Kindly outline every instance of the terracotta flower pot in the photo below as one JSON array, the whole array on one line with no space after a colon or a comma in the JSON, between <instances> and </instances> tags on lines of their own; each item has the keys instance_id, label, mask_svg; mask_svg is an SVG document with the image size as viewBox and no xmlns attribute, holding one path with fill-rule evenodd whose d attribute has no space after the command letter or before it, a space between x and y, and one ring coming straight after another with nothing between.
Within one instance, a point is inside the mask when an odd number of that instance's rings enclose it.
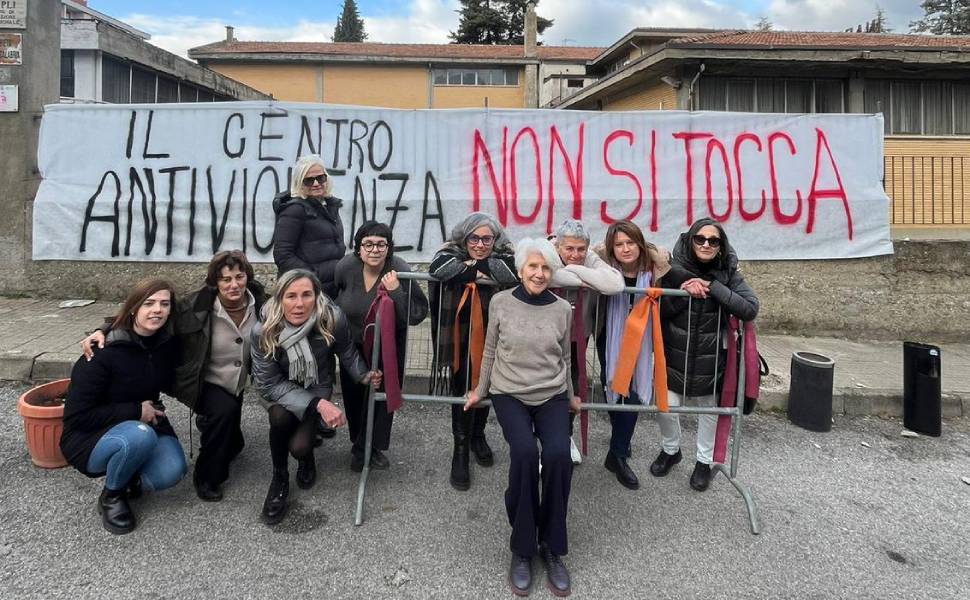
<instances>
[{"instance_id":1,"label":"terracotta flower pot","mask_svg":"<svg viewBox=\"0 0 970 600\"><path fill-rule=\"evenodd\" d=\"M27 446L32 461L36 466L44 468L54 468L65 467L67 463L59 447L60 440L63 430L64 399L70 380L62 379L34 387L23 394L18 400L18 412L23 418Z\"/></svg>"}]
</instances>

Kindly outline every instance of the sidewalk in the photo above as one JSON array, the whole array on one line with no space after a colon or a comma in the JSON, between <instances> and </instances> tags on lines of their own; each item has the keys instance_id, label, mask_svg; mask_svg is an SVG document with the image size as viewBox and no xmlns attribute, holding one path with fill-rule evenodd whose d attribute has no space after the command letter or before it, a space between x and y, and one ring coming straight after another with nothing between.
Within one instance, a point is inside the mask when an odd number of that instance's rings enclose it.
<instances>
[{"instance_id":1,"label":"sidewalk","mask_svg":"<svg viewBox=\"0 0 970 600\"><path fill-rule=\"evenodd\" d=\"M787 403L791 357L794 351L811 351L830 357L835 361L833 414L900 416L902 412L902 342L844 340L835 338L812 338L761 334L759 338L759 349L769 364L771 374L763 383L759 408L785 410ZM58 308L60 301L0 297L0 380L39 381L68 377L72 366L79 354L78 341L117 310L117 303L99 302L80 308ZM970 415L970 344L941 344L942 366L943 416L948 418ZM430 337L427 326L410 337L408 362L409 377L427 377L430 360ZM934 340L916 340L930 344Z\"/></svg>"}]
</instances>

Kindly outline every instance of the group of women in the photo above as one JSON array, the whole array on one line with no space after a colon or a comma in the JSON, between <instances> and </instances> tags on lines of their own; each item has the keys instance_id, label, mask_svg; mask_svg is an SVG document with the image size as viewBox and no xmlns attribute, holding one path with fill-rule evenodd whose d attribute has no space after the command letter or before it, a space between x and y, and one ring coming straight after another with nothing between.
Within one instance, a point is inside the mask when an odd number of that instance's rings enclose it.
<instances>
[{"instance_id":1,"label":"group of women","mask_svg":"<svg viewBox=\"0 0 970 600\"><path fill-rule=\"evenodd\" d=\"M273 201L277 217L274 252L279 275L272 294L266 295L241 251L220 252L210 262L204 287L182 299L165 280L149 279L134 287L112 323L81 342L85 355L74 365L61 445L70 463L86 475L106 478L97 504L105 528L114 533L130 532L136 523L129 501L146 489L159 490L176 484L187 471L186 459L159 399L163 391L194 409L202 438L193 476L196 493L204 501L221 501L231 462L245 446L240 421L243 389L250 377L267 410L273 472L261 516L267 524L279 523L288 512L290 455L297 460L296 486L308 490L316 481L315 449L329 430L348 424L351 469L362 470L367 422L374 423L370 468L387 469L392 415L382 406L369 416L366 390L383 384L384 364L368 364L364 336L378 300L393 306L398 364L390 371L402 382L407 330L431 315L434 352L431 382L433 393L467 398L452 408L453 449L449 480L456 490L470 489L470 456L483 468L494 464L494 454L485 436L489 412L479 402L489 398L509 448L509 473L505 501L511 527L509 583L514 593L525 596L532 587L532 558L538 554L546 566L548 588L559 597L570 594L569 574L561 559L567 552L566 518L573 464L579 460L571 437L572 423L587 390L585 360L587 342L597 343L603 389L610 404L642 404L653 400L653 335L642 335L627 394L614 393L613 378L628 351L624 324L644 293L625 293L624 288L662 287L685 290L691 298L664 298L660 304L670 406L686 402L712 406L724 365L723 342L728 315L752 321L759 303L737 270L737 258L720 223L704 218L679 237L672 254L646 241L640 228L628 220L610 224L604 243L593 249L582 222L564 221L553 240L526 238L513 246L500 225L488 215L474 212L458 224L430 264L429 302L419 285L402 283L397 274L411 269L395 252L392 230L374 220L362 224L353 237L353 253L344 255L344 229L326 169L318 156L307 156L295 165L289 190ZM625 487L636 489L640 484L628 461L637 413L610 411L611 437L605 465ZM702 415L698 427L696 463L689 484L702 492L710 482L715 419ZM681 459L678 416L661 413L662 449L649 470L662 477ZM343 410L334 402L338 358Z\"/></svg>"}]
</instances>

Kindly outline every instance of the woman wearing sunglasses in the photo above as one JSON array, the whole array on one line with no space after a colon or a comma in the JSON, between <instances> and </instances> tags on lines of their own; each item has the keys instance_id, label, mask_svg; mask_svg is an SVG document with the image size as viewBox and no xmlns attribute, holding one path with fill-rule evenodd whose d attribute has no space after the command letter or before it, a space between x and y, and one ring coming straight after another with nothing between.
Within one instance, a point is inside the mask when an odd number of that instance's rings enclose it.
<instances>
[{"instance_id":1,"label":"woman wearing sunglasses","mask_svg":"<svg viewBox=\"0 0 970 600\"><path fill-rule=\"evenodd\" d=\"M437 279L429 284L429 292L435 350L431 383L433 393L462 397L477 386L487 324L489 301L496 292L517 283L512 244L499 224L490 216L476 211L453 228L450 238L436 254L429 267L429 273ZM470 488L469 451L473 452L479 466L491 466L495 460L484 434L489 408L479 408L465 412L461 405L452 405L452 424L454 443L450 482L455 489L464 491ZM499 286L475 284L479 278L490 278Z\"/></svg>"},{"instance_id":2,"label":"woman wearing sunglasses","mask_svg":"<svg viewBox=\"0 0 970 600\"><path fill-rule=\"evenodd\" d=\"M276 226L274 236L274 261L278 269L278 276L288 271L299 268L312 272L320 281L326 294L332 298L335 293L334 272L337 262L345 255L344 228L338 212L343 202L332 195L332 184L322 160L317 154L300 157L293 169L289 192L280 193L273 201L273 208L276 215Z\"/></svg>"},{"instance_id":3,"label":"woman wearing sunglasses","mask_svg":"<svg viewBox=\"0 0 970 600\"><path fill-rule=\"evenodd\" d=\"M738 270L738 259L722 226L714 219L704 218L695 222L679 239L673 251L672 270L663 278L662 287L686 290L692 298L665 297L661 303L661 317L668 377L668 406L678 406L685 402L701 406L714 406L718 382L723 373L726 360L723 338L727 331L728 316L732 315L743 321L754 320L759 310L759 301ZM710 482L716 426L716 415L698 415L696 462L689 485L697 491L706 491ZM662 450L651 466L651 473L657 477L665 476L681 459L679 414L658 414L662 438Z\"/></svg>"},{"instance_id":4,"label":"woman wearing sunglasses","mask_svg":"<svg viewBox=\"0 0 970 600\"><path fill-rule=\"evenodd\" d=\"M354 234L354 251L340 260L334 273L337 290L336 303L346 315L353 341L364 360L369 361L371 357L364 352L364 328L368 313L379 294L385 292L393 302L395 317L394 342L396 346L398 383L403 385L404 365L408 327L420 324L428 315L428 301L418 282L398 280L398 272L411 272L410 265L403 259L394 255L394 245L391 227L376 221L365 221ZM351 442L351 469L358 472L363 469L365 448L367 415L367 386L359 383L352 373L341 365L340 372L341 387ZM391 464L383 452L388 450L393 414L388 412L384 404L378 404L373 419L373 446L369 464L372 469L387 469Z\"/></svg>"}]
</instances>

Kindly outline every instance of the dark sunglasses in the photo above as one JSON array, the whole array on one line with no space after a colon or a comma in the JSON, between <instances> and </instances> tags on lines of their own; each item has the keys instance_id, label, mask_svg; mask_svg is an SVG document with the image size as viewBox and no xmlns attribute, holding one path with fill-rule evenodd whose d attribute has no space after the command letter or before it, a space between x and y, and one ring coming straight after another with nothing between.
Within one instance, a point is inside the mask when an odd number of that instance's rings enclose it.
<instances>
[{"instance_id":1,"label":"dark sunglasses","mask_svg":"<svg viewBox=\"0 0 970 600\"><path fill-rule=\"evenodd\" d=\"M706 243L712 248L716 249L720 247L721 243L721 239L718 237L706 237L702 235L693 235L692 238L693 243L698 246L702 246Z\"/></svg>"},{"instance_id":2,"label":"dark sunglasses","mask_svg":"<svg viewBox=\"0 0 970 600\"><path fill-rule=\"evenodd\" d=\"M310 187L316 182L322 185L326 182L327 178L326 174L322 174L314 177L306 177L301 181L305 187Z\"/></svg>"}]
</instances>

